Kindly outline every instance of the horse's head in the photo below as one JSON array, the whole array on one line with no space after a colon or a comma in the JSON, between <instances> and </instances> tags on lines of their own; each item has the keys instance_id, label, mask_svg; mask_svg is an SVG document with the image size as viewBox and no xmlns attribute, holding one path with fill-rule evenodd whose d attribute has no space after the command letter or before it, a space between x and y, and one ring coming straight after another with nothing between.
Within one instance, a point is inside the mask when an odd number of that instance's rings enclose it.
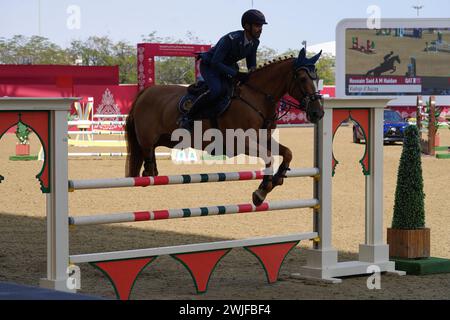
<instances>
[{"instance_id":1,"label":"horse's head","mask_svg":"<svg viewBox=\"0 0 450 320\"><path fill-rule=\"evenodd\" d=\"M288 93L294 98L299 101L300 105L304 106L308 120L313 123L316 123L321 120L324 114L322 97L318 90L318 78L315 64L320 57L322 51L310 58L307 58L305 49L303 48L300 52L298 57L294 62L294 74L293 79L289 87Z\"/></svg>"}]
</instances>

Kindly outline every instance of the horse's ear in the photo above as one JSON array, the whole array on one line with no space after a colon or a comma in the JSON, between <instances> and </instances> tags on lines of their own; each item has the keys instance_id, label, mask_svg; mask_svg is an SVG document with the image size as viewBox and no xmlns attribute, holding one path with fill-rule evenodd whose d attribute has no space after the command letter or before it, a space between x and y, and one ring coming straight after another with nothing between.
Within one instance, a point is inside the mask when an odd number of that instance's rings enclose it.
<instances>
[{"instance_id":1,"label":"horse's ear","mask_svg":"<svg viewBox=\"0 0 450 320\"><path fill-rule=\"evenodd\" d=\"M305 48L302 48L299 53L298 60L300 61L304 60L304 59L306 56L306 52Z\"/></svg>"},{"instance_id":2,"label":"horse's ear","mask_svg":"<svg viewBox=\"0 0 450 320\"><path fill-rule=\"evenodd\" d=\"M322 49L320 52L311 58L309 60L310 64L313 64L314 65L319 59L322 53Z\"/></svg>"},{"instance_id":3,"label":"horse's ear","mask_svg":"<svg viewBox=\"0 0 450 320\"><path fill-rule=\"evenodd\" d=\"M295 62L295 67L297 68L305 64L306 56L306 52L305 48L302 48L299 53L298 57Z\"/></svg>"}]
</instances>

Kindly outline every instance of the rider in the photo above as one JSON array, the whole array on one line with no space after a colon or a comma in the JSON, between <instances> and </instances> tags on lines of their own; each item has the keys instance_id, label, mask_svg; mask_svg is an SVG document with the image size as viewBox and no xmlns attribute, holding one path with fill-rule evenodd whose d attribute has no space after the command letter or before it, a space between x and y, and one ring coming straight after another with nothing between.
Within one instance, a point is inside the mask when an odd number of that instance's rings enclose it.
<instances>
[{"instance_id":1,"label":"rider","mask_svg":"<svg viewBox=\"0 0 450 320\"><path fill-rule=\"evenodd\" d=\"M240 72L236 62L246 57L246 63L248 71L253 71L256 67L256 55L263 24L267 24L264 14L256 9L252 9L247 11L242 15L241 24L244 30L235 31L227 34L220 39L217 44L208 51L200 54L200 68L201 74L208 86L209 90L207 93L201 95L195 102L184 119L182 120L181 127L190 130L192 127L192 118L194 114L204 106L213 103L225 94L229 80L233 78L237 80L242 84L248 80L249 74L245 72Z\"/></svg>"},{"instance_id":2,"label":"rider","mask_svg":"<svg viewBox=\"0 0 450 320\"><path fill-rule=\"evenodd\" d=\"M391 56L395 53L392 51L390 51L390 53L384 56L384 62L387 62Z\"/></svg>"}]
</instances>

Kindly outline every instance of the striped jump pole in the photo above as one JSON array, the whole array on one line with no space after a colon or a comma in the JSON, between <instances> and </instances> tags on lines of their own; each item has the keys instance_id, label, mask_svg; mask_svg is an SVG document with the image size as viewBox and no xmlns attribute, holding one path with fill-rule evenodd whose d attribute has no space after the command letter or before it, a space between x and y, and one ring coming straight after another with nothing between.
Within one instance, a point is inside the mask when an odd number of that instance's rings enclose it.
<instances>
[{"instance_id":1,"label":"striped jump pole","mask_svg":"<svg viewBox=\"0 0 450 320\"><path fill-rule=\"evenodd\" d=\"M73 152L75 153L68 153L69 158L70 157L124 157L128 155L128 153L124 152L109 152L111 153L105 152L89 152L77 153ZM166 160L171 159L171 154L169 153L155 153L156 158L160 160Z\"/></svg>"},{"instance_id":2,"label":"striped jump pole","mask_svg":"<svg viewBox=\"0 0 450 320\"><path fill-rule=\"evenodd\" d=\"M126 141L124 140L84 140L68 139L68 144L69 146L82 147L126 147Z\"/></svg>"},{"instance_id":3,"label":"striped jump pole","mask_svg":"<svg viewBox=\"0 0 450 320\"><path fill-rule=\"evenodd\" d=\"M143 187L161 185L186 184L194 183L217 182L233 181L254 180L262 179L264 175L264 170L257 170L255 171L227 172L223 173L206 173L200 174L178 175L165 176L143 177L118 178L110 179L80 180L69 180L69 191L88 189L110 188L131 187ZM317 177L319 174L319 168L294 168L286 173L286 177Z\"/></svg>"},{"instance_id":4,"label":"striped jump pole","mask_svg":"<svg viewBox=\"0 0 450 320\"><path fill-rule=\"evenodd\" d=\"M297 199L295 200L288 200L265 202L258 206L251 204L224 205L192 208L172 209L165 210L145 211L118 213L89 216L85 216L69 217L69 225L93 225L128 222L137 222L155 220L182 218L217 215L267 211L272 211L299 208L308 208L313 207L319 209L319 199Z\"/></svg>"},{"instance_id":5,"label":"striped jump pole","mask_svg":"<svg viewBox=\"0 0 450 320\"><path fill-rule=\"evenodd\" d=\"M103 130L94 130L90 131L68 131L68 134L85 135L125 135L125 131L121 131Z\"/></svg>"},{"instance_id":6,"label":"striped jump pole","mask_svg":"<svg viewBox=\"0 0 450 320\"><path fill-rule=\"evenodd\" d=\"M101 153L102 152L87 152L85 153L68 153L68 156L73 157L121 157L129 155L127 154L129 153L115 152L109 153L105 152Z\"/></svg>"},{"instance_id":7,"label":"striped jump pole","mask_svg":"<svg viewBox=\"0 0 450 320\"><path fill-rule=\"evenodd\" d=\"M128 114L97 114L93 115L93 118L124 118L128 117Z\"/></svg>"},{"instance_id":8,"label":"striped jump pole","mask_svg":"<svg viewBox=\"0 0 450 320\"><path fill-rule=\"evenodd\" d=\"M125 125L126 122L117 120L118 121L110 120L112 121L104 120L106 121L101 121L81 120L74 120L72 121L68 121L68 125L71 126L90 125Z\"/></svg>"}]
</instances>

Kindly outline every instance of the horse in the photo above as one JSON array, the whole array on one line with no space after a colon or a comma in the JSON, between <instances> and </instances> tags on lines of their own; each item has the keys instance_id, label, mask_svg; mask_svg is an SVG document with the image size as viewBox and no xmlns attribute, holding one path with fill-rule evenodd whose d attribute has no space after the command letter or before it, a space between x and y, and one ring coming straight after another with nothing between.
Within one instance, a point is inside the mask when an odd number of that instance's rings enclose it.
<instances>
[{"instance_id":1,"label":"horse","mask_svg":"<svg viewBox=\"0 0 450 320\"><path fill-rule=\"evenodd\" d=\"M382 73L386 72L391 70L391 74L395 72L397 67L393 64L396 62L401 63L400 59L398 55L395 55L390 58L386 61L382 63L377 67L368 71L365 76L370 76L370 74L373 74L373 76L381 76Z\"/></svg>"},{"instance_id":2,"label":"horse","mask_svg":"<svg viewBox=\"0 0 450 320\"><path fill-rule=\"evenodd\" d=\"M231 129L254 130L266 129L267 135L258 136L256 143L258 150L263 149L263 145L270 145L265 150L268 155L257 155L264 160L266 169L263 174L263 179L257 190L252 195L253 203L258 206L263 202L269 192L278 185L282 185L292 159L292 153L290 149L277 142L278 153L272 154L274 140L272 137L273 131L276 127L278 102L287 93L301 103L297 104L290 103L293 107L305 110L308 120L313 123L317 123L324 116L323 105L323 100L317 88L318 79L315 64L320 57L321 52L310 58L306 58L306 52L304 48L299 52L298 57L280 58L250 72L248 81L237 85L229 106L216 121L215 126L206 119L200 120L202 133L213 127L219 130L225 138L225 130ZM187 131L183 129L178 129L177 121L181 115L178 106L179 101L186 93L186 88L178 85L155 85L139 92L134 101L126 121L125 130L128 152L126 164L126 177L138 177L143 164L144 168L141 176L158 176L155 154L155 148L159 146L180 149L178 142L171 139L172 135L177 129ZM250 143L246 140L244 150L226 149L226 156L231 157L241 154L249 155L251 151ZM200 146L194 144L194 136L185 147L192 147L199 150L204 150L210 142L202 141ZM276 173L273 176L272 165L274 155L282 156L282 161ZM224 137L223 142L224 147L228 142Z\"/></svg>"}]
</instances>

